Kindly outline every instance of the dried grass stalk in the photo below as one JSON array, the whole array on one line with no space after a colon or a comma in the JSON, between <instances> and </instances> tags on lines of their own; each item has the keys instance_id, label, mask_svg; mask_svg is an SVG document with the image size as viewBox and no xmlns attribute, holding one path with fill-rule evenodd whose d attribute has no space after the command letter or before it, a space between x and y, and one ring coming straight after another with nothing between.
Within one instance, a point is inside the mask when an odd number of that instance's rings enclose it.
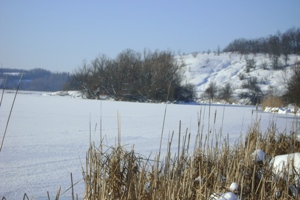
<instances>
[{"instance_id":1,"label":"dried grass stalk","mask_svg":"<svg viewBox=\"0 0 300 200\"><path fill-rule=\"evenodd\" d=\"M101 149L91 146L87 153L85 177L86 190L84 199L94 200L111 199L145 200L160 199L186 199L190 200L203 199L209 199L212 194L224 193L229 190L229 186L232 182L236 182L241 186L236 193L240 199L297 199L291 193L290 187L296 183L292 176L287 180L283 179L275 180L271 168L267 162L256 162L251 155L255 149L261 149L271 156L294 152L300 152L300 143L294 135L286 135L275 133L274 128L272 124L266 133L261 133L258 124L254 123L249 130L244 143L241 142L234 146L229 146L226 139L221 139L218 134L210 135L214 138L214 142L209 142L206 136L202 136L203 132L198 131L198 146L192 154L188 154L189 139L190 137L187 130L174 157L170 151L174 133L169 137L166 156L162 158L158 166L157 159L152 160L136 153L133 148L129 151L118 144L116 147L108 147L105 149L101 144ZM181 138L181 132L179 129L179 135ZM273 148L269 147L271 142Z\"/></svg>"}]
</instances>

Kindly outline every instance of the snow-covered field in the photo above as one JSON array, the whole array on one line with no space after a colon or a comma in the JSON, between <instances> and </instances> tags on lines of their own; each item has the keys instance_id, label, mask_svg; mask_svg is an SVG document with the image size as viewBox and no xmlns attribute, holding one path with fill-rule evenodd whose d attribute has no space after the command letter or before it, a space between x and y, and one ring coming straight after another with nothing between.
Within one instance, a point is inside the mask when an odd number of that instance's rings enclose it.
<instances>
[{"instance_id":1,"label":"snow-covered field","mask_svg":"<svg viewBox=\"0 0 300 200\"><path fill-rule=\"evenodd\" d=\"M121 143L129 149L134 146L136 152L146 156L157 155L162 129L164 114L166 107L166 118L163 137L162 151L165 152L169 135L174 131L173 148L175 154L177 150L177 140L179 129L179 121L181 121L182 137L187 129L191 134L191 142L190 149L192 150L197 132L197 120L201 118L201 128L204 134L209 132L222 134L230 137L229 141L232 145L246 132L248 128L255 120L259 119L262 131L266 130L270 123L275 122L279 131L287 129L288 133L296 118L290 114L277 114L255 111L255 107L251 106L226 105L216 104L210 106L206 104L194 105L156 104L91 100L87 100L77 97L49 95L47 93L19 91L13 110L2 150L0 154L0 199L4 196L8 199L22 199L25 192L36 199L46 199L48 190L52 197L56 195L57 189L61 186L62 199L71 199L71 190L66 191L70 186L71 182L70 173L72 173L74 182L80 181L74 188L76 193L82 196L84 189L84 183L82 179L82 166L85 166L85 154L88 149L90 141L90 135L96 146L99 145L100 135L100 121L102 121L102 133L104 137L104 144L111 146L116 145L119 128L122 136ZM0 135L2 139L15 91L6 91L4 95L2 104L0 108ZM213 119L216 112L216 120Z\"/></svg>"}]
</instances>

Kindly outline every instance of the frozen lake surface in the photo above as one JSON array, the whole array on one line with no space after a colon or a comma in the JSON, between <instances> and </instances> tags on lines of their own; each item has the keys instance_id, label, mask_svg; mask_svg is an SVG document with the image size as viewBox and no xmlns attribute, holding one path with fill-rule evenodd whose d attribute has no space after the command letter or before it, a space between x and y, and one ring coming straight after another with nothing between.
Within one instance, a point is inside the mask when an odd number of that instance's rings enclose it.
<instances>
[{"instance_id":1,"label":"frozen lake surface","mask_svg":"<svg viewBox=\"0 0 300 200\"><path fill-rule=\"evenodd\" d=\"M73 173L73 183L80 181L74 188L77 195L82 196L84 191L84 183L82 179L82 166L85 166L85 155L90 143L90 136L95 145L99 145L100 137L100 121L102 121L102 133L105 145L113 146L117 143L118 131L121 130L121 144L130 150L133 145L135 151L146 156L158 154L165 110L166 108L166 118L163 137L162 152L165 152L169 135L174 131L174 136L172 148L176 154L177 149L177 139L179 131L179 121L181 121L181 132L183 136L187 129L191 136L191 142L190 149L192 149L198 129L198 118L201 122L201 129L205 135L209 132L216 133L221 133L225 136L229 135L229 142L232 144L245 134L253 122L258 119L263 133L271 123L275 122L278 130L290 132L290 128L295 124L295 117L291 115L281 115L261 112L257 112L253 106L223 105L191 105L159 104L90 100L86 100L79 98L72 98L68 96L51 96L41 92L30 92L20 91L16 99L2 150L0 154L0 199L4 196L8 199L22 199L25 192L32 199L46 199L48 190L52 197L56 195L57 190L61 185L61 194L64 193L60 199L71 199L71 190L65 192L71 185L70 173ZM13 91L4 93L3 101L0 110L0 135L2 139L14 96Z\"/></svg>"}]
</instances>

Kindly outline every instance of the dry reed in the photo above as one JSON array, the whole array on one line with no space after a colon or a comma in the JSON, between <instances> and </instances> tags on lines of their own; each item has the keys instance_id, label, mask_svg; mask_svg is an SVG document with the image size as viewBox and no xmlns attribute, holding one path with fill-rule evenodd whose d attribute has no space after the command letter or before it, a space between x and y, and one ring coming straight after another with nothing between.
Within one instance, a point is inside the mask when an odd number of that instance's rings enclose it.
<instances>
[{"instance_id":1,"label":"dry reed","mask_svg":"<svg viewBox=\"0 0 300 200\"><path fill-rule=\"evenodd\" d=\"M267 96L267 97L263 99L262 103L262 107L263 111L266 107L282 107L283 105L283 101L281 97L272 96L271 94L271 96Z\"/></svg>"},{"instance_id":2,"label":"dry reed","mask_svg":"<svg viewBox=\"0 0 300 200\"><path fill-rule=\"evenodd\" d=\"M273 124L266 133L261 133L258 123L254 123L249 130L244 142L241 141L234 146L229 146L227 140L215 133L211 133L210 138L214 138L214 142L209 142L206 135L201 130L201 123L199 119L198 144L193 153L189 155L187 152L190 141L188 132L187 131L180 145L180 141L177 153L173 157L170 151L170 147L172 143L173 133L169 140L166 156L157 163L157 159L151 160L138 154L132 149L129 151L119 145L101 150L92 145L87 153L86 164L84 175L86 187L84 199L94 200L111 199L149 200L158 199L184 199L188 200L205 199L217 200L218 194L229 191L229 185L233 182L239 183L239 190L235 191L239 198L244 200L253 199L261 200L278 199L297 199L297 197L293 196L290 188L296 184L293 176L287 180L281 179L274 179L274 175L268 162L256 162L251 154L257 149L262 149L268 155L272 156L289 153L300 152L300 143L296 138L294 134L289 135L277 134Z\"/></svg>"},{"instance_id":3,"label":"dry reed","mask_svg":"<svg viewBox=\"0 0 300 200\"><path fill-rule=\"evenodd\" d=\"M0 148L0 153L3 147L4 142L7 131L8 126L11 116L15 101L20 87L21 81L23 76L23 72L20 77L19 82L17 86L17 87L14 97L11 108L9 114L5 128L5 129L1 143ZM2 104L3 95L4 91L4 87L3 90L1 98L1 102L0 104Z\"/></svg>"}]
</instances>

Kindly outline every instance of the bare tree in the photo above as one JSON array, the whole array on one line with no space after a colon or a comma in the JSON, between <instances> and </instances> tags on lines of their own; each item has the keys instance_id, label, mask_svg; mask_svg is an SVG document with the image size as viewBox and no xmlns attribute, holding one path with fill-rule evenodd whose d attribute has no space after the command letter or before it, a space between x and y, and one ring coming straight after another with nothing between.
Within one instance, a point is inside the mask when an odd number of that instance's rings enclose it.
<instances>
[{"instance_id":1,"label":"bare tree","mask_svg":"<svg viewBox=\"0 0 300 200\"><path fill-rule=\"evenodd\" d=\"M246 72L249 73L251 69L255 68L255 60L253 59L246 59Z\"/></svg>"},{"instance_id":2,"label":"bare tree","mask_svg":"<svg viewBox=\"0 0 300 200\"><path fill-rule=\"evenodd\" d=\"M275 70L279 70L282 69L282 64L278 55L273 55L272 58L271 64L273 69Z\"/></svg>"},{"instance_id":3,"label":"bare tree","mask_svg":"<svg viewBox=\"0 0 300 200\"><path fill-rule=\"evenodd\" d=\"M286 62L288 58L288 54L300 54L300 28L292 28L281 34L279 31L277 34L262 38L254 39L246 39L242 38L240 39L236 39L224 48L223 52L240 52L241 54L250 53L267 53L273 55L280 56L282 53L285 57Z\"/></svg>"},{"instance_id":4,"label":"bare tree","mask_svg":"<svg viewBox=\"0 0 300 200\"><path fill-rule=\"evenodd\" d=\"M291 78L287 82L287 91L285 95L287 98L289 103L292 103L297 105L300 106L300 63L296 63L293 69L293 74Z\"/></svg>"},{"instance_id":5,"label":"bare tree","mask_svg":"<svg viewBox=\"0 0 300 200\"><path fill-rule=\"evenodd\" d=\"M221 52L220 46L218 46L217 49L217 55L219 56Z\"/></svg>"},{"instance_id":6,"label":"bare tree","mask_svg":"<svg viewBox=\"0 0 300 200\"><path fill-rule=\"evenodd\" d=\"M210 82L209 86L208 87L205 91L206 94L208 95L209 99L213 100L215 97L218 89L216 83L217 82Z\"/></svg>"},{"instance_id":7,"label":"bare tree","mask_svg":"<svg viewBox=\"0 0 300 200\"><path fill-rule=\"evenodd\" d=\"M146 99L159 100L175 100L179 99L182 100L185 96L190 99L190 97L187 92L193 93L194 91L191 86L182 85L182 74L181 68L184 63L178 62L174 57L171 52L166 51L158 52L160 51L151 52L145 50L143 54L127 49L119 54L114 60L110 59L102 55L92 61L90 65L84 63L82 67L75 71L69 84L71 83L75 85L86 94L87 98L97 98L102 94L106 94L112 96L116 99L125 100L132 100L145 101ZM186 93L183 95L179 94L181 93ZM192 97L195 94L191 94Z\"/></svg>"},{"instance_id":8,"label":"bare tree","mask_svg":"<svg viewBox=\"0 0 300 200\"><path fill-rule=\"evenodd\" d=\"M280 33L276 34L278 35L273 36L271 35L268 40L269 48L269 54L277 56L280 56L281 52L281 46L280 37Z\"/></svg>"},{"instance_id":9,"label":"bare tree","mask_svg":"<svg viewBox=\"0 0 300 200\"><path fill-rule=\"evenodd\" d=\"M263 96L263 94L260 87L259 87L257 78L255 77L250 77L242 86L242 88L247 89L249 90L246 92L241 93L240 96L242 98L249 98L249 99L253 105L260 103Z\"/></svg>"},{"instance_id":10,"label":"bare tree","mask_svg":"<svg viewBox=\"0 0 300 200\"><path fill-rule=\"evenodd\" d=\"M81 68L76 69L72 76L75 83L76 81L78 85L79 85L81 90L83 91L84 95L88 98L94 98L93 85L91 76L92 76L91 70L89 66L87 64L85 60Z\"/></svg>"},{"instance_id":11,"label":"bare tree","mask_svg":"<svg viewBox=\"0 0 300 200\"><path fill-rule=\"evenodd\" d=\"M228 101L229 101L232 96L233 93L232 86L230 83L226 83L225 86L220 89L220 95L219 93L220 98L225 100Z\"/></svg>"}]
</instances>

